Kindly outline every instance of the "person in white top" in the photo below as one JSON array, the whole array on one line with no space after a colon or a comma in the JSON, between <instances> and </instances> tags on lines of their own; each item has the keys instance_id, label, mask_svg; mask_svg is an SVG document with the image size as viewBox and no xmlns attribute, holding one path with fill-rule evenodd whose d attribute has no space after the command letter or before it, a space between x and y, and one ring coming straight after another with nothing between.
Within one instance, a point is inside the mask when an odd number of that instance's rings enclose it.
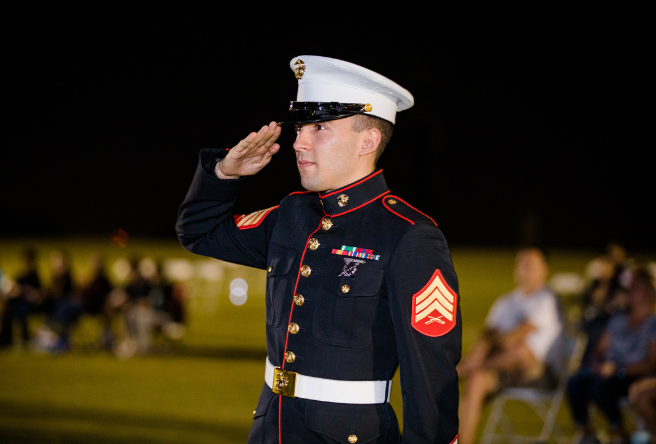
<instances>
[{"instance_id":1,"label":"person in white top","mask_svg":"<svg viewBox=\"0 0 656 444\"><path fill-rule=\"evenodd\" d=\"M561 333L562 324L555 294L545 286L548 270L545 256L541 250L534 248L529 248L518 251L514 273L517 288L510 293L502 296L494 302L486 318L484 332L470 354L457 368L459 377L466 380L466 390L460 406L460 444L469 444L473 442L483 403L488 396L496 391L505 383L528 383L543 376L545 359Z\"/></svg>"}]
</instances>

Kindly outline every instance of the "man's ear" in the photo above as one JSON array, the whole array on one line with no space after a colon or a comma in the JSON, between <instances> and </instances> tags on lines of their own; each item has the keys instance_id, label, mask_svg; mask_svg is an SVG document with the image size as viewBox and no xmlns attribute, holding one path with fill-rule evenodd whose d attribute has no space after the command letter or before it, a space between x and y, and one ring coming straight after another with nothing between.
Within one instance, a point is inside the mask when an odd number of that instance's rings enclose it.
<instances>
[{"instance_id":1,"label":"man's ear","mask_svg":"<svg viewBox=\"0 0 656 444\"><path fill-rule=\"evenodd\" d=\"M375 152L381 140L381 135L380 131L376 128L370 128L362 132L361 143L360 147L358 151L358 155L365 156L371 154Z\"/></svg>"}]
</instances>

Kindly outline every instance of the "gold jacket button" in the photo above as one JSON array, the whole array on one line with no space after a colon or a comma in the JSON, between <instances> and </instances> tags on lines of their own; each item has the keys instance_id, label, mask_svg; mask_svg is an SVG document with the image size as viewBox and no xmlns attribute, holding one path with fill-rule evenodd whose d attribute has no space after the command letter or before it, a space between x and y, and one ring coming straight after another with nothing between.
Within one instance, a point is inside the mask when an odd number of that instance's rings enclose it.
<instances>
[{"instance_id":1,"label":"gold jacket button","mask_svg":"<svg viewBox=\"0 0 656 444\"><path fill-rule=\"evenodd\" d=\"M343 285L341 288L341 289L343 293L348 293L350 290L350 286L348 285Z\"/></svg>"},{"instance_id":2,"label":"gold jacket button","mask_svg":"<svg viewBox=\"0 0 656 444\"><path fill-rule=\"evenodd\" d=\"M273 267L271 266L268 267L268 272L270 273L273 269Z\"/></svg>"},{"instance_id":3,"label":"gold jacket button","mask_svg":"<svg viewBox=\"0 0 656 444\"><path fill-rule=\"evenodd\" d=\"M348 438L348 442L352 444L357 442L358 439L356 435L350 435Z\"/></svg>"},{"instance_id":4,"label":"gold jacket button","mask_svg":"<svg viewBox=\"0 0 656 444\"><path fill-rule=\"evenodd\" d=\"M304 297L300 294L298 294L294 296L294 303L298 306L302 306L304 303Z\"/></svg>"},{"instance_id":5,"label":"gold jacket button","mask_svg":"<svg viewBox=\"0 0 656 444\"><path fill-rule=\"evenodd\" d=\"M293 322L288 325L288 331L292 334L297 334L299 330L299 325L296 323Z\"/></svg>"},{"instance_id":6,"label":"gold jacket button","mask_svg":"<svg viewBox=\"0 0 656 444\"><path fill-rule=\"evenodd\" d=\"M295 361L296 357L294 353L290 351L289 351L285 353L285 361L288 363L292 363Z\"/></svg>"},{"instance_id":7,"label":"gold jacket button","mask_svg":"<svg viewBox=\"0 0 656 444\"><path fill-rule=\"evenodd\" d=\"M256 410L253 410L253 415L257 414L256 413Z\"/></svg>"},{"instance_id":8,"label":"gold jacket button","mask_svg":"<svg viewBox=\"0 0 656 444\"><path fill-rule=\"evenodd\" d=\"M301 268L301 272L302 276L306 277L310 276L311 272L311 268L307 265L303 265Z\"/></svg>"},{"instance_id":9,"label":"gold jacket button","mask_svg":"<svg viewBox=\"0 0 656 444\"><path fill-rule=\"evenodd\" d=\"M320 242L315 238L311 238L308 243L308 247L309 249L314 251L315 250L320 246Z\"/></svg>"},{"instance_id":10,"label":"gold jacket button","mask_svg":"<svg viewBox=\"0 0 656 444\"><path fill-rule=\"evenodd\" d=\"M326 218L322 220L321 224L322 228L324 231L328 231L333 225L333 224L330 218Z\"/></svg>"},{"instance_id":11,"label":"gold jacket button","mask_svg":"<svg viewBox=\"0 0 656 444\"><path fill-rule=\"evenodd\" d=\"M398 203L397 202L395 199L389 199L388 202L390 205L394 205Z\"/></svg>"}]
</instances>

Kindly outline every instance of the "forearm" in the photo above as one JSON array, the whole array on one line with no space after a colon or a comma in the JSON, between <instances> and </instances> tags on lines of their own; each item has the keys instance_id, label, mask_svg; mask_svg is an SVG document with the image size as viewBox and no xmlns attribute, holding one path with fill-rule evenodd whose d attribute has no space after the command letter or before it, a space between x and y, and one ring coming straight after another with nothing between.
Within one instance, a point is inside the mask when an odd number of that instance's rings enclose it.
<instances>
[{"instance_id":1,"label":"forearm","mask_svg":"<svg viewBox=\"0 0 656 444\"><path fill-rule=\"evenodd\" d=\"M501 344L504 348L511 348L521 344L525 341L526 336L535 330L535 326L529 323L524 323L510 332L499 335L499 340Z\"/></svg>"},{"instance_id":2,"label":"forearm","mask_svg":"<svg viewBox=\"0 0 656 444\"><path fill-rule=\"evenodd\" d=\"M176 228L176 232L180 241L184 247L194 252L194 245L204 236L215 231L218 226L233 215L234 207L242 184L240 180L221 180L214 173L216 161L225 155L225 150L202 150L200 154L200 160L193 180L186 197L180 207Z\"/></svg>"}]
</instances>

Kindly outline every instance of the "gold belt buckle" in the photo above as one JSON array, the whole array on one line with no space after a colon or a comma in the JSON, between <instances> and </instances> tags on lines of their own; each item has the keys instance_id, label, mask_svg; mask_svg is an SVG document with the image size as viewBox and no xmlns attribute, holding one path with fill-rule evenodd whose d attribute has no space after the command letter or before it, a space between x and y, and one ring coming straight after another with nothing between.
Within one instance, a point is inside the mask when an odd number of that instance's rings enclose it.
<instances>
[{"instance_id":1,"label":"gold belt buckle","mask_svg":"<svg viewBox=\"0 0 656 444\"><path fill-rule=\"evenodd\" d=\"M272 389L273 393L293 398L295 397L295 392L296 372L286 371L276 367L274 370L274 374L273 385Z\"/></svg>"}]
</instances>

